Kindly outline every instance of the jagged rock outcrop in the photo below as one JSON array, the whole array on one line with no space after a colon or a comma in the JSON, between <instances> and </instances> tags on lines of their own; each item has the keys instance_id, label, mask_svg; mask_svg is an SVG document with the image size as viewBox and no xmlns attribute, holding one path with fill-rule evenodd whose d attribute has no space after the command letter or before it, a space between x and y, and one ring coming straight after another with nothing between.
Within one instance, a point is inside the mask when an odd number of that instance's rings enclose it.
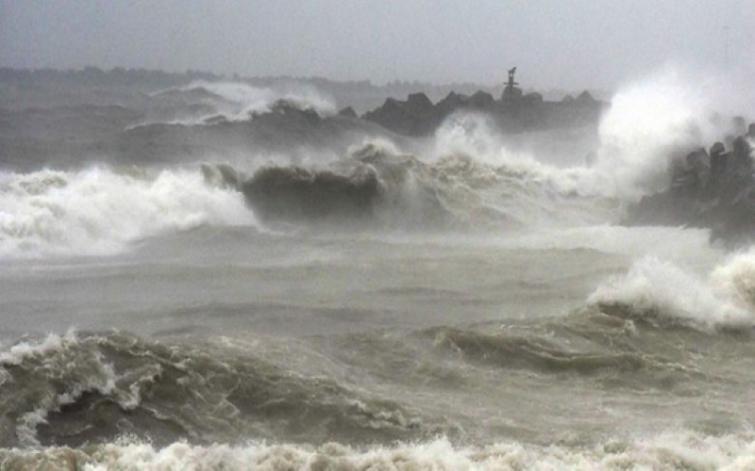
<instances>
[{"instance_id":1,"label":"jagged rock outcrop","mask_svg":"<svg viewBox=\"0 0 755 471\"><path fill-rule=\"evenodd\" d=\"M707 151L702 148L693 150L682 160L674 163L671 170L671 184L668 190L646 197L630 209L626 222L633 225L652 224L677 225L710 228L712 237L734 245L752 242L755 238L755 180L752 141L755 137L755 122L749 126L747 135L734 139L731 150L727 151L723 143L717 142Z\"/></svg>"}]
</instances>

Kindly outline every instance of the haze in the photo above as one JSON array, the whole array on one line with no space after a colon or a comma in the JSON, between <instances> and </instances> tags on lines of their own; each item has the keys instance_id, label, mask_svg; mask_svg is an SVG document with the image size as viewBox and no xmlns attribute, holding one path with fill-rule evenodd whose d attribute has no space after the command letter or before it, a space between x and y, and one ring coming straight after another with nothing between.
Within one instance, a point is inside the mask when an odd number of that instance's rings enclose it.
<instances>
[{"instance_id":1,"label":"haze","mask_svg":"<svg viewBox=\"0 0 755 471\"><path fill-rule=\"evenodd\" d=\"M635 76L672 61L715 69L751 61L755 54L755 6L751 0L707 1L600 1L587 0L553 1L365 1L226 1L182 0L111 2L71 1L27 2L0 0L0 66L23 68L77 68L90 65L106 68L118 66L182 71L188 69L208 70L225 74L319 76L345 80L369 80L379 83L396 79L441 82L467 81L488 84L502 82L507 67L518 65L521 79L534 87L585 88L613 88L625 77Z\"/></svg>"}]
</instances>

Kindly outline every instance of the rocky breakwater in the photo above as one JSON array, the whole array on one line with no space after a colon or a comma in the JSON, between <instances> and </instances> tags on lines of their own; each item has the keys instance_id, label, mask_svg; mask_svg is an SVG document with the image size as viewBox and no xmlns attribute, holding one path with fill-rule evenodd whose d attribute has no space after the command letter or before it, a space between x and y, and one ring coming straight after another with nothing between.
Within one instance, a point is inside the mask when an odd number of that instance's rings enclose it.
<instances>
[{"instance_id":1,"label":"rocky breakwater","mask_svg":"<svg viewBox=\"0 0 755 471\"><path fill-rule=\"evenodd\" d=\"M586 90L576 98L567 95L562 101L545 101L541 94L534 92L525 94L518 88L506 89L500 99L495 99L493 95L483 91L479 91L471 95L465 95L452 92L435 104L423 93L410 94L404 101L389 97L383 105L362 115L362 119L374 122L396 133L409 136L421 136L430 134L450 115L456 112L480 112L490 116L501 132L510 133L561 128L578 127L597 124L606 103L594 99Z\"/></svg>"},{"instance_id":2,"label":"rocky breakwater","mask_svg":"<svg viewBox=\"0 0 755 471\"><path fill-rule=\"evenodd\" d=\"M742 245L755 241L755 165L752 146L755 142L755 123L749 125L747 133L732 140L728 148L721 142L716 142L708 150L701 148L691 151L685 158L674 161L671 170L671 185L667 190L645 197L629 210L626 222L632 225L659 224L710 228L712 237L723 241L730 245Z\"/></svg>"}]
</instances>

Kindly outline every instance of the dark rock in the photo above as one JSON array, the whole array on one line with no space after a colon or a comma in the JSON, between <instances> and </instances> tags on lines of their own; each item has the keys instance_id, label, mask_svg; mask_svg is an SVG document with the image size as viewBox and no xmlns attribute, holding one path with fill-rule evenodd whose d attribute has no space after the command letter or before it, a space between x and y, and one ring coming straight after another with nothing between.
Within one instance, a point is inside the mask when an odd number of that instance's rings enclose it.
<instances>
[{"instance_id":1,"label":"dark rock","mask_svg":"<svg viewBox=\"0 0 755 471\"><path fill-rule=\"evenodd\" d=\"M725 172L728 155L722 142L717 142L710 148L710 157L711 177L713 181L718 181Z\"/></svg>"},{"instance_id":2,"label":"dark rock","mask_svg":"<svg viewBox=\"0 0 755 471\"><path fill-rule=\"evenodd\" d=\"M483 111L490 114L496 124L502 132L519 132L570 127L580 127L597 123L604 107L603 103L594 99L586 90L575 99L567 96L560 102L546 102L541 94L534 92L524 95L514 78L516 67L509 70L509 79L506 83L500 101L496 101L492 95L483 91L478 91L469 97L451 92L435 105L422 93L410 94L405 102L391 98L387 99L382 106L366 113L362 118L376 123L396 133L415 136L428 134L435 130L447 116L458 110L468 110Z\"/></svg>"},{"instance_id":3,"label":"dark rock","mask_svg":"<svg viewBox=\"0 0 755 471\"><path fill-rule=\"evenodd\" d=\"M339 116L350 118L358 118L357 114L356 113L353 108L349 106L340 110L338 113Z\"/></svg>"},{"instance_id":4,"label":"dark rock","mask_svg":"<svg viewBox=\"0 0 755 471\"><path fill-rule=\"evenodd\" d=\"M417 114L428 114L434 112L434 105L427 96L423 93L413 93L408 96L406 104L410 111Z\"/></svg>"},{"instance_id":5,"label":"dark rock","mask_svg":"<svg viewBox=\"0 0 755 471\"><path fill-rule=\"evenodd\" d=\"M733 143L732 158L733 171L743 175L751 175L752 171L753 163L751 155L752 153L752 148L745 137L741 136L735 139Z\"/></svg>"},{"instance_id":6,"label":"dark rock","mask_svg":"<svg viewBox=\"0 0 755 471\"><path fill-rule=\"evenodd\" d=\"M311 124L317 124L322 120L318 113L314 109L308 108L301 108L295 104L286 100L277 100L271 107L269 114L279 115L284 117L287 119L296 119L305 121Z\"/></svg>"},{"instance_id":7,"label":"dark rock","mask_svg":"<svg viewBox=\"0 0 755 471\"><path fill-rule=\"evenodd\" d=\"M645 197L629 210L627 223L640 225L651 224L680 225L710 228L712 237L734 245L751 243L755 238L755 177L753 171L752 148L745 138L741 136L734 139L732 151L727 153L723 143L717 142L711 147L709 156L702 148L687 154L685 159L672 167L671 178L671 187L667 190Z\"/></svg>"},{"instance_id":8,"label":"dark rock","mask_svg":"<svg viewBox=\"0 0 755 471\"><path fill-rule=\"evenodd\" d=\"M537 92L532 92L523 96L523 101L524 101L530 104L542 103L543 101L543 95Z\"/></svg>"},{"instance_id":9,"label":"dark rock","mask_svg":"<svg viewBox=\"0 0 755 471\"><path fill-rule=\"evenodd\" d=\"M364 119L375 122L392 131L406 135L424 135L434 130L440 123L445 116L441 113L437 112L435 107L424 93L410 94L407 100L403 102L389 97L382 106L365 114Z\"/></svg>"},{"instance_id":10,"label":"dark rock","mask_svg":"<svg viewBox=\"0 0 755 471\"><path fill-rule=\"evenodd\" d=\"M450 92L445 98L438 102L436 106L439 111L445 114L449 114L457 109L459 109L467 105L469 98L464 95L455 93L456 92Z\"/></svg>"},{"instance_id":11,"label":"dark rock","mask_svg":"<svg viewBox=\"0 0 755 471\"><path fill-rule=\"evenodd\" d=\"M493 107L495 103L495 101L492 95L488 93L482 91L478 91L471 96L468 101L468 104L472 107L479 109L489 109Z\"/></svg>"},{"instance_id":12,"label":"dark rock","mask_svg":"<svg viewBox=\"0 0 755 471\"><path fill-rule=\"evenodd\" d=\"M591 105L596 103L596 101L592 96L587 90L585 90L575 99L575 103L582 105Z\"/></svg>"}]
</instances>

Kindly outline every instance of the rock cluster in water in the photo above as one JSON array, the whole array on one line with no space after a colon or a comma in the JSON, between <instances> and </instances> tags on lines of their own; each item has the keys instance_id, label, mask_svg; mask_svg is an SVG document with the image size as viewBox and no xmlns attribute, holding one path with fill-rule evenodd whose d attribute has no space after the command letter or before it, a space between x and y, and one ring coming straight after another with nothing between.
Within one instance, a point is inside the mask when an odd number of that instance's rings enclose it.
<instances>
[{"instance_id":1,"label":"rock cluster in water","mask_svg":"<svg viewBox=\"0 0 755 471\"><path fill-rule=\"evenodd\" d=\"M694 150L672 167L670 188L662 192L645 197L629 211L627 222L631 224L669 224L711 228L713 237L734 244L746 243L755 239L755 179L753 155L753 143L755 139L755 123L751 123L745 134L735 138L728 148L721 142L716 142L708 150L701 148Z\"/></svg>"}]
</instances>

